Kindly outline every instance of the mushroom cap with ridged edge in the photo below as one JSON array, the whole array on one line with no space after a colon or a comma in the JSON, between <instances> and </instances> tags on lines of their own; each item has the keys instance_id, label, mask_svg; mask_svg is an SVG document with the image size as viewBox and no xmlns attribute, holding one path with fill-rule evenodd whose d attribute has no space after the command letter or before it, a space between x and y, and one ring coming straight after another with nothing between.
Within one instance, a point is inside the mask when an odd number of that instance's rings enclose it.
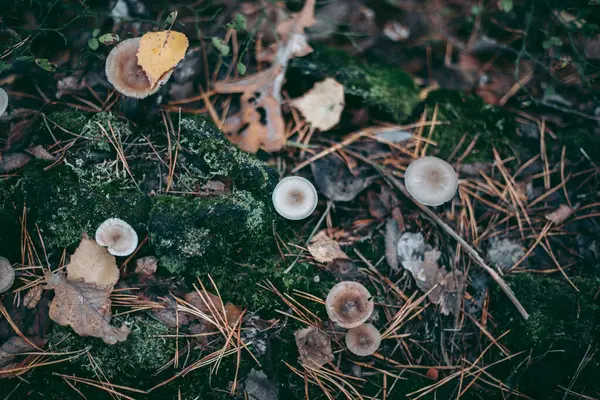
<instances>
[{"instance_id":1,"label":"mushroom cap with ridged edge","mask_svg":"<svg viewBox=\"0 0 600 400\"><path fill-rule=\"evenodd\" d=\"M429 206L438 206L452 199L456 193L458 186L458 177L456 172L450 164L440 158L431 156L426 156L413 161L408 167L405 173L405 184L406 188L412 197L420 203Z\"/></svg>"},{"instance_id":2,"label":"mushroom cap with ridged edge","mask_svg":"<svg viewBox=\"0 0 600 400\"><path fill-rule=\"evenodd\" d=\"M12 286L14 282L15 278L15 272L12 266L8 260L4 257L0 257L0 293L3 293L9 290Z\"/></svg>"},{"instance_id":3,"label":"mushroom cap with ridged edge","mask_svg":"<svg viewBox=\"0 0 600 400\"><path fill-rule=\"evenodd\" d=\"M146 74L138 64L137 55L141 38L125 39L112 49L106 60L105 70L108 81L114 86L116 90L128 97L140 99L145 98L157 92L161 85L165 84L171 76L173 69L163 75L153 87Z\"/></svg>"},{"instance_id":4,"label":"mushroom cap with ridged edge","mask_svg":"<svg viewBox=\"0 0 600 400\"><path fill-rule=\"evenodd\" d=\"M328 316L332 321L345 328L353 328L365 322L371 315L374 309L374 305L369 292L362 284L351 281L344 281L335 285L330 291L327 296L325 305Z\"/></svg>"},{"instance_id":5,"label":"mushroom cap with ridged edge","mask_svg":"<svg viewBox=\"0 0 600 400\"><path fill-rule=\"evenodd\" d=\"M346 334L345 340L347 348L354 354L361 356L367 356L373 354L379 347L381 343L381 335L378 329L369 323L365 323L351 329Z\"/></svg>"},{"instance_id":6,"label":"mushroom cap with ridged edge","mask_svg":"<svg viewBox=\"0 0 600 400\"><path fill-rule=\"evenodd\" d=\"M138 236L134 229L126 222L117 218L109 218L102 223L97 229L95 235L96 242L100 245L108 248L109 253L116 256L128 256L134 252L138 244Z\"/></svg>"}]
</instances>

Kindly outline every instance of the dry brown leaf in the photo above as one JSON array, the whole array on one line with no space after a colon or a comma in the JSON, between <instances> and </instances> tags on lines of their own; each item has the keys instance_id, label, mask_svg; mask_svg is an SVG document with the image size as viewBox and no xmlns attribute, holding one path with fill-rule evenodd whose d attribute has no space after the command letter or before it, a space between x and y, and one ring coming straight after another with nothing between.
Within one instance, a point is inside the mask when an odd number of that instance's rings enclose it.
<instances>
[{"instance_id":1,"label":"dry brown leaf","mask_svg":"<svg viewBox=\"0 0 600 400\"><path fill-rule=\"evenodd\" d=\"M142 36L137 54L138 64L146 74L152 88L160 80L162 76L171 70L184 58L189 42L185 34L178 32L170 31L152 32L147 33Z\"/></svg>"},{"instance_id":2,"label":"dry brown leaf","mask_svg":"<svg viewBox=\"0 0 600 400\"><path fill-rule=\"evenodd\" d=\"M125 324L119 328L110 325L111 315L110 289L100 288L93 284L88 283L67 281L63 272L56 273L47 273L46 278L47 288L55 290L55 296L50 306L49 315L52 320L62 326L70 326L78 335L102 338L106 344L113 344L126 340L130 331Z\"/></svg>"},{"instance_id":3,"label":"dry brown leaf","mask_svg":"<svg viewBox=\"0 0 600 400\"><path fill-rule=\"evenodd\" d=\"M267 69L231 82L216 82L214 90L218 93L242 93L241 110L238 114L228 117L224 126L224 130L231 135L232 142L249 152L255 152L259 149L272 152L281 150L285 145L287 138L281 110L281 91L285 78L288 63L291 58L308 54L312 49L308 44L304 29L315 23L314 16L315 0L306 0L305 5L299 13L293 14L292 18L280 23L276 29L282 41L277 45L277 50L273 57L273 64ZM266 124L262 123L257 108L263 108L266 118ZM255 99L254 103L249 99Z\"/></svg>"},{"instance_id":4,"label":"dry brown leaf","mask_svg":"<svg viewBox=\"0 0 600 400\"><path fill-rule=\"evenodd\" d=\"M108 252L107 248L101 246L87 236L85 233L78 247L72 255L69 263L66 267L68 280L73 282L78 281L95 285L100 288L108 289L110 292L119 279L119 270L115 261L115 257Z\"/></svg>"},{"instance_id":5,"label":"dry brown leaf","mask_svg":"<svg viewBox=\"0 0 600 400\"><path fill-rule=\"evenodd\" d=\"M161 304L164 308L156 309L152 309L151 313L155 318L166 326L170 328L175 328L178 326L188 325L193 316L189 314L181 312L177 312L177 303L172 297L168 297L163 300Z\"/></svg>"},{"instance_id":6,"label":"dry brown leaf","mask_svg":"<svg viewBox=\"0 0 600 400\"><path fill-rule=\"evenodd\" d=\"M565 204L561 204L558 209L552 212L545 215L546 219L558 225L562 223L571 216L574 212L574 210Z\"/></svg>"},{"instance_id":7,"label":"dry brown leaf","mask_svg":"<svg viewBox=\"0 0 600 400\"><path fill-rule=\"evenodd\" d=\"M323 81L316 83L313 88L302 96L298 98L291 100L290 104L299 110L308 122L314 127L322 131L326 131L332 128L340 122L341 115L344 108L344 86L332 78L328 78Z\"/></svg>"},{"instance_id":8,"label":"dry brown leaf","mask_svg":"<svg viewBox=\"0 0 600 400\"><path fill-rule=\"evenodd\" d=\"M326 333L314 327L310 326L310 327L296 331L294 335L298 349L301 363L314 368L318 368L334 360L330 339Z\"/></svg>"},{"instance_id":9,"label":"dry brown leaf","mask_svg":"<svg viewBox=\"0 0 600 400\"><path fill-rule=\"evenodd\" d=\"M337 259L348 259L349 257L345 254L336 241L329 238L325 230L323 230L315 235L307 246L308 250L315 259L317 261L323 263L327 263Z\"/></svg>"},{"instance_id":10,"label":"dry brown leaf","mask_svg":"<svg viewBox=\"0 0 600 400\"><path fill-rule=\"evenodd\" d=\"M23 302L25 306L29 309L34 309L41 298L43 291L43 289L41 285L36 285L32 287L31 287L25 296Z\"/></svg>"},{"instance_id":11,"label":"dry brown leaf","mask_svg":"<svg viewBox=\"0 0 600 400\"><path fill-rule=\"evenodd\" d=\"M156 257L150 256L146 256L148 257L143 257L136 260L136 266L135 273L141 278L148 278L154 276L157 270L157 261Z\"/></svg>"},{"instance_id":12,"label":"dry brown leaf","mask_svg":"<svg viewBox=\"0 0 600 400\"><path fill-rule=\"evenodd\" d=\"M22 338L18 336L13 336L6 341L0 348L0 367L3 367L13 362L16 356L23 353L35 351L37 350Z\"/></svg>"},{"instance_id":13,"label":"dry brown leaf","mask_svg":"<svg viewBox=\"0 0 600 400\"><path fill-rule=\"evenodd\" d=\"M233 327L238 321L243 311L240 307L228 302L225 306L225 310L227 321L229 326Z\"/></svg>"},{"instance_id":14,"label":"dry brown leaf","mask_svg":"<svg viewBox=\"0 0 600 400\"><path fill-rule=\"evenodd\" d=\"M44 346L47 340L39 337L28 337L29 343L24 339L18 336L13 336L6 341L0 348L0 378L6 378L18 376L24 374L27 370L26 366L31 364L36 355L28 355L24 357L18 357L24 353L39 351L30 344L37 345L39 349ZM6 372L2 371L10 371L12 370L16 370L18 371Z\"/></svg>"},{"instance_id":15,"label":"dry brown leaf","mask_svg":"<svg viewBox=\"0 0 600 400\"><path fill-rule=\"evenodd\" d=\"M398 259L404 268L409 271L415 280L416 285L424 292L429 292L428 297L432 303L441 305L441 312L446 315L450 313L457 314L461 304L463 284L462 273L454 268L451 272L446 272L445 268L439 266L438 263L441 253L437 250L425 244L422 233L415 234L408 232L401 236L397 246L398 252Z\"/></svg>"}]
</instances>

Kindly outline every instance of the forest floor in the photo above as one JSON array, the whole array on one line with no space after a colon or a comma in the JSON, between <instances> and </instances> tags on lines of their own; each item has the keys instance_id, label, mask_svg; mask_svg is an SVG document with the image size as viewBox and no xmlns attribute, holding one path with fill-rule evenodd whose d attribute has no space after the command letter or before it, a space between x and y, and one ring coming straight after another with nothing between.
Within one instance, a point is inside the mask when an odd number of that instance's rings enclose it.
<instances>
[{"instance_id":1,"label":"forest floor","mask_svg":"<svg viewBox=\"0 0 600 400\"><path fill-rule=\"evenodd\" d=\"M0 115L0 399L275 399L282 398L338 399L600 399L600 177L600 5L592 0L574 4L544 0L522 1L379 0L277 1L9 0L0 15L0 86L8 95L7 110ZM140 99L124 96L109 82L104 69L108 55L118 42L165 30L159 59L172 32L182 32L189 42L181 59L152 96ZM346 330L330 320L324 302L331 288L340 281L359 281L369 292L375 308L368 321L381 333L381 344L372 355L358 356L347 349ZM405 189L404 175L409 163L426 155L445 159L459 173L458 191L451 201L436 207L422 206ZM271 195L279 179L297 174L314 183L320 199L313 214L301 221L285 220L274 211ZM96 228L113 216L129 223L139 239L131 253L113 256L97 244ZM14 270L15 282L2 280Z\"/></svg>"}]
</instances>

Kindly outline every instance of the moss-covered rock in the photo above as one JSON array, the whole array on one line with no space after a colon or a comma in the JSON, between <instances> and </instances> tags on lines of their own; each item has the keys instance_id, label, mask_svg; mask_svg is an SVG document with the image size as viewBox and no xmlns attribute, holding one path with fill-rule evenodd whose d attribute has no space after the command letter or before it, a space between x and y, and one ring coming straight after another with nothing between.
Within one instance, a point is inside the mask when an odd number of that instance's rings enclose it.
<instances>
[{"instance_id":1,"label":"moss-covered rock","mask_svg":"<svg viewBox=\"0 0 600 400\"><path fill-rule=\"evenodd\" d=\"M237 149L211 124L203 118L184 118L168 137L163 125L136 128L110 114L96 114L84 121L81 113L52 113L48 125L38 129L52 129L56 138L77 136L84 139L83 145L75 146L66 153L63 164L49 168L47 163L35 162L25 168L20 177L4 182L0 188L0 211L4 223L19 229L2 230L0 234L0 253L5 254L18 254L20 235L20 219L24 205L26 206L28 227L34 231L38 226L48 252L76 246L83 232L93 235L98 225L108 217L118 217L130 223L142 238L149 234L149 243L159 257L159 265L172 273L196 274L206 270L205 265L221 265L224 259L234 259L268 253L272 248L269 244L275 214L270 201L270 195L277 181L277 173L266 164ZM213 193L202 191L203 185L212 180L220 180L222 189ZM178 160L171 160L176 172L170 174L163 160L176 155ZM125 155L128 164L125 168L119 152ZM165 190L166 182L171 182L171 192ZM157 153L162 153L164 159L158 159Z\"/></svg>"},{"instance_id":2,"label":"moss-covered rock","mask_svg":"<svg viewBox=\"0 0 600 400\"><path fill-rule=\"evenodd\" d=\"M314 52L305 57L291 60L288 75L288 81L295 82L294 76L300 76L305 81L308 75L314 80L321 80L331 76L344 85L346 97L357 97L365 105L384 112L397 122L401 121L412 112L413 108L420 102L418 89L412 78L398 67L373 64L368 64L348 55L344 52L338 50L317 47Z\"/></svg>"}]
</instances>

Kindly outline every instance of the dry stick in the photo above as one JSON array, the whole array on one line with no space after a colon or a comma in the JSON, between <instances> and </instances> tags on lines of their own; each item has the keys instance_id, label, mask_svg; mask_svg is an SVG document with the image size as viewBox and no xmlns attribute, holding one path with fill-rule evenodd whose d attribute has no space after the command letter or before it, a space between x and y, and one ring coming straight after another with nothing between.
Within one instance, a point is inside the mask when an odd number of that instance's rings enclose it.
<instances>
[{"instance_id":1,"label":"dry stick","mask_svg":"<svg viewBox=\"0 0 600 400\"><path fill-rule=\"evenodd\" d=\"M485 270L500 287L515 306L524 319L528 319L529 315L508 285L496 271L486 263L479 253L456 232L432 211L427 207L417 202L407 191L405 187L402 183L383 167L363 156L350 150L345 150L351 155L371 165L393 185L415 204L424 213L444 230L449 235L455 239L466 251L473 260Z\"/></svg>"}]
</instances>

